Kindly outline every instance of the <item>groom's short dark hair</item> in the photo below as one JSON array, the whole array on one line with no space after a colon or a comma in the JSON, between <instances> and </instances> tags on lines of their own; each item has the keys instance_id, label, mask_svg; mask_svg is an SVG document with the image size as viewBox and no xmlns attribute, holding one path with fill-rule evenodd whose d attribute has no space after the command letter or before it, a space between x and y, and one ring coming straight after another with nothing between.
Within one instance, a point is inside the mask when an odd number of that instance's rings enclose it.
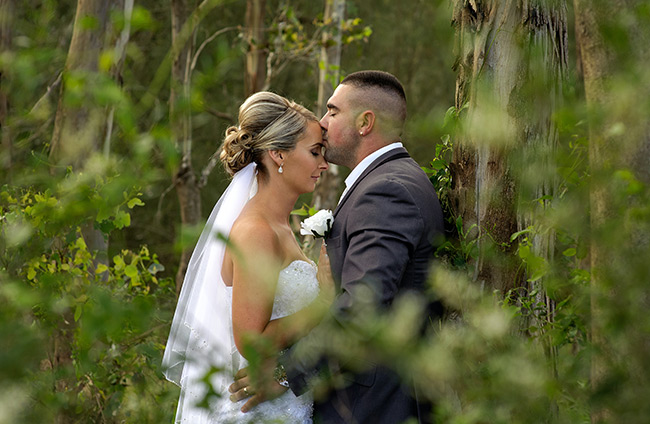
<instances>
[{"instance_id":1,"label":"groom's short dark hair","mask_svg":"<svg viewBox=\"0 0 650 424\"><path fill-rule=\"evenodd\" d=\"M393 75L385 71L371 70L365 70L352 73L346 76L341 82L341 84L346 84L361 88L379 88L386 91L392 92L402 98L405 103L406 101L406 94L400 81Z\"/></svg>"},{"instance_id":2,"label":"groom's short dark hair","mask_svg":"<svg viewBox=\"0 0 650 424\"><path fill-rule=\"evenodd\" d=\"M401 135L407 112L406 97L405 92L401 83L395 76L385 71L371 70L365 70L352 73L347 76L341 81L340 85L349 85L367 93L374 93L380 95L370 95L363 97L366 101L366 105L371 105L377 111L383 111L385 117L388 117L393 123L393 127L397 129L398 133L394 134L395 138Z\"/></svg>"}]
</instances>

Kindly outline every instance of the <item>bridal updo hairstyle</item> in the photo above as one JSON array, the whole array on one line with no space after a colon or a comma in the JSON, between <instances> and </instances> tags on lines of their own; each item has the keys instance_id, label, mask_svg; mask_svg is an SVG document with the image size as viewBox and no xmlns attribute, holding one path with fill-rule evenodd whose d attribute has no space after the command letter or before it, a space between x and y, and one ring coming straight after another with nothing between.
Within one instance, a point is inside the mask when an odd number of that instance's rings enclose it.
<instances>
[{"instance_id":1,"label":"bridal updo hairstyle","mask_svg":"<svg viewBox=\"0 0 650 424\"><path fill-rule=\"evenodd\" d=\"M317 117L305 107L272 92L259 92L250 96L239 108L239 126L231 126L226 130L225 137L221 150L220 158L227 172L232 175L252 162L257 163L258 171L263 174L267 173L262 160L264 152L273 150L288 151L295 149L298 140L305 131L310 121L318 122Z\"/></svg>"}]
</instances>

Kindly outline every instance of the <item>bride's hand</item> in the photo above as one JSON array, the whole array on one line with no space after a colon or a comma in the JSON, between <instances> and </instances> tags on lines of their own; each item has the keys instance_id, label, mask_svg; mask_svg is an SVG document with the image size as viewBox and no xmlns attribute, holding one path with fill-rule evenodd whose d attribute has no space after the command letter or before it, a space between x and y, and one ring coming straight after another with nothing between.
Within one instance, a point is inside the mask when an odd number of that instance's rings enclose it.
<instances>
[{"instance_id":1,"label":"bride's hand","mask_svg":"<svg viewBox=\"0 0 650 424\"><path fill-rule=\"evenodd\" d=\"M272 377L276 362L270 359L263 362L261 372L255 379L250 375L248 367L241 369L236 373L234 382L229 386L230 398L231 402L237 402L243 399L248 399L246 403L241 407L241 412L245 413L250 411L254 407L261 403L277 398L286 392L288 388L277 383Z\"/></svg>"},{"instance_id":2,"label":"bride's hand","mask_svg":"<svg viewBox=\"0 0 650 424\"><path fill-rule=\"evenodd\" d=\"M318 264L318 269L317 278L319 282L321 291L321 295L326 301L331 302L335 295L335 286L331 271L330 261L327 252L325 243L323 242L321 246Z\"/></svg>"}]
</instances>

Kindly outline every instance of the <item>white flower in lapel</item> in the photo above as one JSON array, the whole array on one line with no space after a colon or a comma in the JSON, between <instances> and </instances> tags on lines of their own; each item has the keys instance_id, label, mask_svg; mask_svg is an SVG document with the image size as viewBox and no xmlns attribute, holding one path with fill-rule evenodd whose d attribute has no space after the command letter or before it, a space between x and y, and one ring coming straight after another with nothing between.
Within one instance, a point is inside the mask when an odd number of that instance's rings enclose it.
<instances>
[{"instance_id":1,"label":"white flower in lapel","mask_svg":"<svg viewBox=\"0 0 650 424\"><path fill-rule=\"evenodd\" d=\"M301 224L300 235L312 235L316 237L327 237L332 227L333 219L333 215L331 210L322 209L312 216L304 220Z\"/></svg>"}]
</instances>

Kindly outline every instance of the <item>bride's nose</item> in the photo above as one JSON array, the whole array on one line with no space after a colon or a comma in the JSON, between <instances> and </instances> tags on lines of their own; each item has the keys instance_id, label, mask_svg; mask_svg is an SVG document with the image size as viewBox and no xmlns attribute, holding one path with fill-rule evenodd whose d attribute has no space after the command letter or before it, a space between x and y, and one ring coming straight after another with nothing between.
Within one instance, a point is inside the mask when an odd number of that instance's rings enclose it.
<instances>
[{"instance_id":1,"label":"bride's nose","mask_svg":"<svg viewBox=\"0 0 650 424\"><path fill-rule=\"evenodd\" d=\"M322 157L321 156L322 162L319 167L320 170L326 171L329 167L329 163Z\"/></svg>"}]
</instances>

